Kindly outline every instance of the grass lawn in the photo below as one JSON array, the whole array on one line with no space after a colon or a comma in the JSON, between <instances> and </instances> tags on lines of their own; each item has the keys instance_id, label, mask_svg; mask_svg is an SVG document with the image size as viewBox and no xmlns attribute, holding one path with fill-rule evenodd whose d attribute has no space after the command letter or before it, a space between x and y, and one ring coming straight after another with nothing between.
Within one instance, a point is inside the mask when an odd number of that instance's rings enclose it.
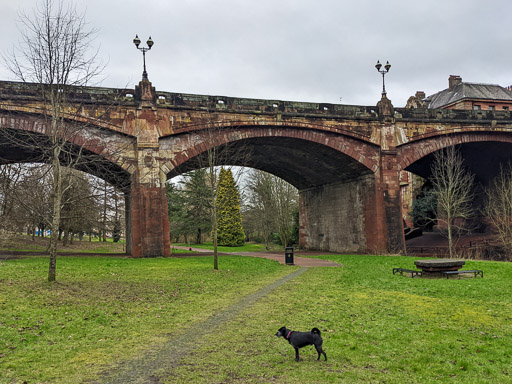
<instances>
[{"instance_id":1,"label":"grass lawn","mask_svg":"<svg viewBox=\"0 0 512 384\"><path fill-rule=\"evenodd\" d=\"M402 277L391 273L392 267L414 268L413 258L384 256L331 256L327 258L340 262L345 268L314 268L288 283L286 288L275 291L227 326L222 335L214 335L184 364L175 369L167 382L171 382L338 383L438 383L512 383L512 263L467 261L467 269L484 269L485 278L425 279ZM295 363L293 348L284 340L272 335L283 325L296 330L308 330L316 326L321 329L328 361L317 361L313 346L301 350L301 362Z\"/></svg>"},{"instance_id":2,"label":"grass lawn","mask_svg":"<svg viewBox=\"0 0 512 384\"><path fill-rule=\"evenodd\" d=\"M388 256L325 256L342 264L344 268L312 268L269 294L215 332L210 334L174 368L158 377L162 383L435 383L512 383L512 263L467 261L466 269L483 269L485 278L415 279L391 274L392 267L414 268L413 258ZM38 257L0 262L0 383L69 383L97 379L100 372L114 363L140 355L146 349L179 334L250 293L297 269L264 259L225 256L220 259L220 271L211 271L211 257L195 257L175 259L81 258L58 258L58 284L46 284L47 259ZM301 349L301 362L295 363L293 348L284 340L273 335L283 324L293 330L321 329L328 361L317 361L313 346Z\"/></svg>"},{"instance_id":3,"label":"grass lawn","mask_svg":"<svg viewBox=\"0 0 512 384\"><path fill-rule=\"evenodd\" d=\"M0 262L0 383L79 383L91 378L116 361L132 358L150 346L161 342L171 335L178 335L194 323L205 319L243 297L289 273L277 263L262 259L243 257L220 257L220 271L212 271L212 257L143 259L83 257L59 257L57 263L57 284L47 284L48 259L43 257L30 258Z\"/></svg>"},{"instance_id":4,"label":"grass lawn","mask_svg":"<svg viewBox=\"0 0 512 384\"><path fill-rule=\"evenodd\" d=\"M58 252L87 253L125 253L126 249L126 245L123 238L119 242L114 243L112 238L107 238L105 243L95 236L91 240L86 235L81 242L76 238L71 245L69 242L65 248L60 241L58 244ZM49 242L49 238L35 237L33 240L31 235L15 234L11 233L7 234L3 233L3 237L0 237L0 251L34 252L46 252Z\"/></svg>"},{"instance_id":5,"label":"grass lawn","mask_svg":"<svg viewBox=\"0 0 512 384\"><path fill-rule=\"evenodd\" d=\"M256 243L246 243L242 246L234 247L222 246L218 246L218 252L232 253L233 252L265 252L265 245ZM171 245L192 247L193 248L199 248L211 250L213 251L213 244L210 242L204 242L206 243L198 244L176 243ZM274 250L284 251L284 248L273 245L273 247L277 247Z\"/></svg>"}]
</instances>

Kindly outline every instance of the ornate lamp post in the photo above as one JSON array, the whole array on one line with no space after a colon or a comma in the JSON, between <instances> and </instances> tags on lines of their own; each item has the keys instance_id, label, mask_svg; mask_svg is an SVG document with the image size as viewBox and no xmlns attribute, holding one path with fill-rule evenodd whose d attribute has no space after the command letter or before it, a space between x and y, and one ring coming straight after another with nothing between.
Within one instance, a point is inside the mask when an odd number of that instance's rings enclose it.
<instances>
[{"instance_id":1,"label":"ornate lamp post","mask_svg":"<svg viewBox=\"0 0 512 384\"><path fill-rule=\"evenodd\" d=\"M146 43L148 47L145 47L139 48L141 41L138 37L138 35L137 34L133 41L133 42L138 50L139 49L143 54L143 72L142 77L143 75L143 80L148 80L148 75L146 70L146 66L145 57L146 52L150 50L154 43L150 36Z\"/></svg>"},{"instance_id":2,"label":"ornate lamp post","mask_svg":"<svg viewBox=\"0 0 512 384\"><path fill-rule=\"evenodd\" d=\"M384 67L384 70L381 70L382 65L378 60L377 63L375 66L378 72L382 74L383 84L382 97L386 96L385 83L384 77L391 67L391 66L389 63L389 61L387 61Z\"/></svg>"}]
</instances>

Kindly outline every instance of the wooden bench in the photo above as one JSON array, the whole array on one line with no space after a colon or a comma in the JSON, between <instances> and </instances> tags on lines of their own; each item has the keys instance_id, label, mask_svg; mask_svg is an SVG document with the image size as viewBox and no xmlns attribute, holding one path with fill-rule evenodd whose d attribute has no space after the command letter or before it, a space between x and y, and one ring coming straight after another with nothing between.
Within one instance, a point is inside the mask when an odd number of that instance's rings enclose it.
<instances>
[{"instance_id":1,"label":"wooden bench","mask_svg":"<svg viewBox=\"0 0 512 384\"><path fill-rule=\"evenodd\" d=\"M442 273L446 275L446 278L449 278L450 274L451 275L468 274L473 273L475 277L479 275L483 278L483 271L481 270L460 270L456 271L443 271Z\"/></svg>"},{"instance_id":2,"label":"wooden bench","mask_svg":"<svg viewBox=\"0 0 512 384\"><path fill-rule=\"evenodd\" d=\"M404 272L412 274L411 275L411 277L420 276L422 276L422 271L418 270L413 270L401 268L393 268L393 274L395 274L399 272L402 276Z\"/></svg>"}]
</instances>

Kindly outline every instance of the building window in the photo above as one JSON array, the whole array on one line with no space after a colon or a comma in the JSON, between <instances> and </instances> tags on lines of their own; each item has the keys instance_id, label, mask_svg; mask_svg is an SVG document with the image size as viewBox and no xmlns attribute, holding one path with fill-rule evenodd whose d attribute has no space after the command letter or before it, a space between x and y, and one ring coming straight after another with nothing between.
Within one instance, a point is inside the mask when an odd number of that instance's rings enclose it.
<instances>
[{"instance_id":1,"label":"building window","mask_svg":"<svg viewBox=\"0 0 512 384\"><path fill-rule=\"evenodd\" d=\"M496 110L495 109L495 106L489 106L489 110L492 111Z\"/></svg>"},{"instance_id":2,"label":"building window","mask_svg":"<svg viewBox=\"0 0 512 384\"><path fill-rule=\"evenodd\" d=\"M508 106L507 106L503 106L503 110L507 110L508 112L509 108Z\"/></svg>"},{"instance_id":3,"label":"building window","mask_svg":"<svg viewBox=\"0 0 512 384\"><path fill-rule=\"evenodd\" d=\"M473 110L481 110L481 106L479 105L473 105Z\"/></svg>"}]
</instances>

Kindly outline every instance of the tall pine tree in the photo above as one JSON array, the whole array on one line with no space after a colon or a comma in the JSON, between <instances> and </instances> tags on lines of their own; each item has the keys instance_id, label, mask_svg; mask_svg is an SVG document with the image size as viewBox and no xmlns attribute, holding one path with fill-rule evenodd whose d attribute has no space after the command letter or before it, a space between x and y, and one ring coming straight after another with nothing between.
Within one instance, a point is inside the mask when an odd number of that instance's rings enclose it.
<instances>
[{"instance_id":1,"label":"tall pine tree","mask_svg":"<svg viewBox=\"0 0 512 384\"><path fill-rule=\"evenodd\" d=\"M234 180L231 170L220 169L219 180L216 201L218 216L218 244L226 246L239 246L244 244L245 238L245 234L242 226L242 222L240 208L239 192Z\"/></svg>"}]
</instances>

